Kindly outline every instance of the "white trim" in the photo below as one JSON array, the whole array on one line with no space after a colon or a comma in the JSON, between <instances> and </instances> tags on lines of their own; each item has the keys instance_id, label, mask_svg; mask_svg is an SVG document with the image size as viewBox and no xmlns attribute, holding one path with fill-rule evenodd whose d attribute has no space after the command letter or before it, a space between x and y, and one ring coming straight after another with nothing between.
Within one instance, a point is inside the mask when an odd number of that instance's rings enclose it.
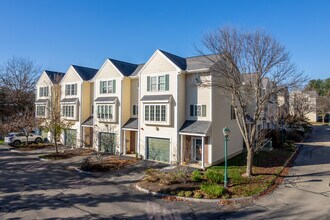
<instances>
[{"instance_id":1,"label":"white trim","mask_svg":"<svg viewBox=\"0 0 330 220\"><path fill-rule=\"evenodd\" d=\"M201 134L193 133L189 133L179 132L180 135L193 136L205 137L208 135L206 134Z\"/></svg>"},{"instance_id":2,"label":"white trim","mask_svg":"<svg viewBox=\"0 0 330 220\"><path fill-rule=\"evenodd\" d=\"M187 74L202 73L210 72L210 68L203 68L202 69L188 70L184 72Z\"/></svg>"},{"instance_id":3,"label":"white trim","mask_svg":"<svg viewBox=\"0 0 330 220\"><path fill-rule=\"evenodd\" d=\"M84 81L81 77L77 72L73 66L74 65L71 65L64 75L62 79L59 84L62 86L62 85L65 80L66 76L67 76L70 69L71 67L73 69L76 74L80 79L81 80L80 83Z\"/></svg>"},{"instance_id":4,"label":"white trim","mask_svg":"<svg viewBox=\"0 0 330 220\"><path fill-rule=\"evenodd\" d=\"M138 131L138 129L128 128L122 128L122 130L129 131Z\"/></svg>"}]
</instances>

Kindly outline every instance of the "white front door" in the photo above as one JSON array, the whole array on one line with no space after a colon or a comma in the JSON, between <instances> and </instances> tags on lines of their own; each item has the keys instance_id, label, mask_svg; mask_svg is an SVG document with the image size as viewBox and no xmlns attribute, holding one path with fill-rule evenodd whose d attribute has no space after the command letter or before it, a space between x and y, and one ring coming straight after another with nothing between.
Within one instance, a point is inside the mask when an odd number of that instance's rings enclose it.
<instances>
[{"instance_id":1,"label":"white front door","mask_svg":"<svg viewBox=\"0 0 330 220\"><path fill-rule=\"evenodd\" d=\"M195 162L200 162L202 158L202 139L200 138L192 138L192 161Z\"/></svg>"}]
</instances>

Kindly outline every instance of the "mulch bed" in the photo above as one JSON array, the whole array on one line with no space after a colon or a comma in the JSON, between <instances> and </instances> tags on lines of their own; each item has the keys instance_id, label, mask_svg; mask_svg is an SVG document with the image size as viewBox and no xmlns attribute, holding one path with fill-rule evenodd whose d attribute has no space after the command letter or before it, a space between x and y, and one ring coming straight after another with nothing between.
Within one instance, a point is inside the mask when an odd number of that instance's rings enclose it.
<instances>
[{"instance_id":1,"label":"mulch bed","mask_svg":"<svg viewBox=\"0 0 330 220\"><path fill-rule=\"evenodd\" d=\"M85 171L92 172L104 172L112 170L117 170L129 165L134 164L138 161L137 159L133 158L123 158L119 156L112 155L106 156L102 156L96 157L95 156L86 158L82 163L80 168Z\"/></svg>"},{"instance_id":2,"label":"mulch bed","mask_svg":"<svg viewBox=\"0 0 330 220\"><path fill-rule=\"evenodd\" d=\"M15 148L15 150L22 151L31 151L45 149L51 148L55 149L54 145L52 144L30 144L26 147L27 146L20 146Z\"/></svg>"},{"instance_id":3,"label":"mulch bed","mask_svg":"<svg viewBox=\"0 0 330 220\"><path fill-rule=\"evenodd\" d=\"M52 153L40 156L40 158L51 160L58 160L67 159L78 156L89 156L96 152L95 151L91 149L79 148L75 149L73 149L61 151L58 153Z\"/></svg>"}]
</instances>

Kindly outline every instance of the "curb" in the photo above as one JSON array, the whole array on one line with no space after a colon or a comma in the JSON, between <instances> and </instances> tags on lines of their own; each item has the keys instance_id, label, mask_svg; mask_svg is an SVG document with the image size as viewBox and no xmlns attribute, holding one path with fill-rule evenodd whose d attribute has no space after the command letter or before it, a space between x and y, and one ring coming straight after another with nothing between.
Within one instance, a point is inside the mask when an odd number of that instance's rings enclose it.
<instances>
[{"instance_id":1,"label":"curb","mask_svg":"<svg viewBox=\"0 0 330 220\"><path fill-rule=\"evenodd\" d=\"M76 167L74 167L74 170L80 173L91 175L93 173L86 171L84 171Z\"/></svg>"},{"instance_id":2,"label":"curb","mask_svg":"<svg viewBox=\"0 0 330 220\"><path fill-rule=\"evenodd\" d=\"M43 161L52 161L52 160L38 157L39 158L35 158L38 160Z\"/></svg>"},{"instance_id":3,"label":"curb","mask_svg":"<svg viewBox=\"0 0 330 220\"><path fill-rule=\"evenodd\" d=\"M134 186L137 190L150 195L160 197L168 197L175 198L179 200L186 201L204 203L214 203L231 202L237 202L249 200L253 199L253 197L245 197L226 199L201 199L185 197L182 197L171 195L155 192L145 189L135 184Z\"/></svg>"}]
</instances>

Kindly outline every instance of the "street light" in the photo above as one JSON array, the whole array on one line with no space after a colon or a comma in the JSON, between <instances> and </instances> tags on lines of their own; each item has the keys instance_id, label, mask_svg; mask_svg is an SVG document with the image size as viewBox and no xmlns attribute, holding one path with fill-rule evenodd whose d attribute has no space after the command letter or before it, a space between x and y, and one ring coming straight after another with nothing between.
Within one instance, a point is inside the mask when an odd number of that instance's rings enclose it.
<instances>
[{"instance_id":1,"label":"street light","mask_svg":"<svg viewBox=\"0 0 330 220\"><path fill-rule=\"evenodd\" d=\"M224 127L226 128L223 128L223 134L225 138L224 142L225 146L224 152L225 156L225 164L224 179L224 186L226 189L227 185L228 174L227 167L227 149L228 141L228 137L230 133L230 129L228 127Z\"/></svg>"}]
</instances>

